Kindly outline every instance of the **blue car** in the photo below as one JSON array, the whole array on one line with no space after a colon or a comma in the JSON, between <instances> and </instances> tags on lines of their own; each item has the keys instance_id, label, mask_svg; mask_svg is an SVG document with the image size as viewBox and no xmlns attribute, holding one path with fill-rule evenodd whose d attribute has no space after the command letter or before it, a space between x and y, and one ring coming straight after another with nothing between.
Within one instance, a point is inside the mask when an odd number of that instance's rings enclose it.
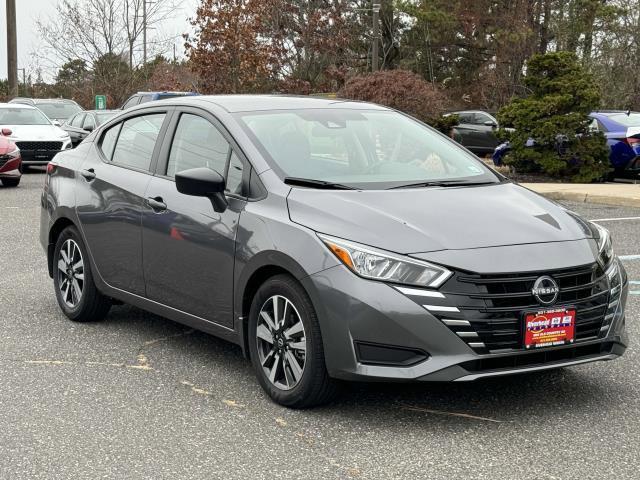
<instances>
[{"instance_id":1,"label":"blue car","mask_svg":"<svg viewBox=\"0 0 640 480\"><path fill-rule=\"evenodd\" d=\"M200 94L194 92L158 91L156 92L139 92L134 94L128 98L121 108L123 110L144 103L151 101L167 99L188 96L196 96Z\"/></svg>"},{"instance_id":2,"label":"blue car","mask_svg":"<svg viewBox=\"0 0 640 480\"><path fill-rule=\"evenodd\" d=\"M590 130L602 132L606 136L610 151L610 161L614 171L612 176L619 177L636 178L640 177L640 113L625 111L595 111L588 116L593 121L590 125ZM503 158L510 148L508 142L500 145L495 149L493 156L494 164L500 166L503 162ZM558 135L558 149L562 149L562 136ZM526 146L533 146L534 142L531 138Z\"/></svg>"}]
</instances>

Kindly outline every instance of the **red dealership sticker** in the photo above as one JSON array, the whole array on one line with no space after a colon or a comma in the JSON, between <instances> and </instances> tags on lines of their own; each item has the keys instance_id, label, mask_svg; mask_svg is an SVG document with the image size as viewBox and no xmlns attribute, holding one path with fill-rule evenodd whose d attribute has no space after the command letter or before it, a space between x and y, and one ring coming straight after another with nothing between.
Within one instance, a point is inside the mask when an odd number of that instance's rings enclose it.
<instances>
[{"instance_id":1,"label":"red dealership sticker","mask_svg":"<svg viewBox=\"0 0 640 480\"><path fill-rule=\"evenodd\" d=\"M563 345L574 342L575 334L575 325L576 313L575 309L562 309L544 310L525 314L524 325L525 336L524 337L524 345L526 349L531 349Z\"/></svg>"}]
</instances>

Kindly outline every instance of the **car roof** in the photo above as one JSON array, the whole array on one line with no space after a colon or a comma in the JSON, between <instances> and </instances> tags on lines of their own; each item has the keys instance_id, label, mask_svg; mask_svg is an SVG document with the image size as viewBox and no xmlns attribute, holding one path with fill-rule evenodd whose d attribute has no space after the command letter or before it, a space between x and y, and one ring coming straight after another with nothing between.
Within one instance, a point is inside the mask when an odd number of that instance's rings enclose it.
<instances>
[{"instance_id":1,"label":"car roof","mask_svg":"<svg viewBox=\"0 0 640 480\"><path fill-rule=\"evenodd\" d=\"M4 108L4 109L8 108L17 109L15 108L22 109L36 109L38 108L32 105L20 103L0 103L0 108Z\"/></svg>"},{"instance_id":2,"label":"car roof","mask_svg":"<svg viewBox=\"0 0 640 480\"><path fill-rule=\"evenodd\" d=\"M341 99L329 99L306 96L276 95L203 95L161 100L163 105L191 105L204 107L213 103L231 113L276 110L292 110L338 108L366 110L391 110L386 107L371 103ZM146 103L135 108L140 108L151 105Z\"/></svg>"},{"instance_id":3,"label":"car roof","mask_svg":"<svg viewBox=\"0 0 640 480\"><path fill-rule=\"evenodd\" d=\"M84 110L76 113L78 114L85 113L97 114L102 113L114 113L112 114L120 113L123 111L121 110L110 109L106 110L97 110L93 109L95 110Z\"/></svg>"},{"instance_id":4,"label":"car roof","mask_svg":"<svg viewBox=\"0 0 640 480\"><path fill-rule=\"evenodd\" d=\"M36 98L20 97L16 97L11 101L20 102L26 101L34 103L59 103L78 104L74 100L61 98Z\"/></svg>"}]
</instances>

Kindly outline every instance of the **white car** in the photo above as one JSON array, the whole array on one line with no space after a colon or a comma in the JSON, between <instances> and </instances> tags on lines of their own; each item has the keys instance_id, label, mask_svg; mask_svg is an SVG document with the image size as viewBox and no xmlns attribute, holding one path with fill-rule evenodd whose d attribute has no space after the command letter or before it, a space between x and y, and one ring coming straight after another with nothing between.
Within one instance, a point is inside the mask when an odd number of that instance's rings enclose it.
<instances>
[{"instance_id":1,"label":"white car","mask_svg":"<svg viewBox=\"0 0 640 480\"><path fill-rule=\"evenodd\" d=\"M19 104L0 104L0 128L8 128L13 132L9 137L21 151L23 168L35 165L46 165L58 152L71 148L71 140L69 134L57 126L43 113L39 109L32 106Z\"/></svg>"}]
</instances>

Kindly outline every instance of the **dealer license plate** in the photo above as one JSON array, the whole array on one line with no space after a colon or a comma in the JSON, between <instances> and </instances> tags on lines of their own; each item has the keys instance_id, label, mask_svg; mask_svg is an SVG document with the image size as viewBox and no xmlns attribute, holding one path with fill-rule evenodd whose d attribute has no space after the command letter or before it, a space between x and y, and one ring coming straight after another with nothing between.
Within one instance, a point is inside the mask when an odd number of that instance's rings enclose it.
<instances>
[{"instance_id":1,"label":"dealer license plate","mask_svg":"<svg viewBox=\"0 0 640 480\"><path fill-rule=\"evenodd\" d=\"M534 349L548 347L559 346L573 343L575 338L575 330L576 310L568 308L542 310L535 312L527 312L524 316L524 343L525 349Z\"/></svg>"}]
</instances>

